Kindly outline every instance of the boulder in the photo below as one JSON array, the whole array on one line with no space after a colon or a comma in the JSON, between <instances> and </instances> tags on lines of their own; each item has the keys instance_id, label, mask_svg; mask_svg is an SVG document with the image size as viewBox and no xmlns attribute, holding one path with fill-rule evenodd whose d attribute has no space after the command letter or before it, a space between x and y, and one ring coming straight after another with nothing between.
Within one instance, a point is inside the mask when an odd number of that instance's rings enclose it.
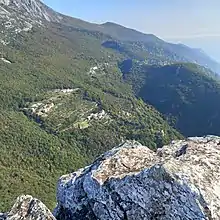
<instances>
[{"instance_id":1,"label":"boulder","mask_svg":"<svg viewBox=\"0 0 220 220\"><path fill-rule=\"evenodd\" d=\"M57 196L58 205L54 211L54 214L58 220L139 220L188 220L192 219L199 220L220 220L220 138L213 136L198 138L189 138L186 140L174 141L169 145L162 148L155 152L135 141L127 141L118 147L104 154L89 166L76 172L61 177L58 183Z\"/></svg>"},{"instance_id":2,"label":"boulder","mask_svg":"<svg viewBox=\"0 0 220 220\"><path fill-rule=\"evenodd\" d=\"M10 212L6 214L2 214L2 219L0 214L0 220L57 220L55 218L49 210L40 200L36 199L31 196L21 196L19 197L18 197L15 203Z\"/></svg>"}]
</instances>

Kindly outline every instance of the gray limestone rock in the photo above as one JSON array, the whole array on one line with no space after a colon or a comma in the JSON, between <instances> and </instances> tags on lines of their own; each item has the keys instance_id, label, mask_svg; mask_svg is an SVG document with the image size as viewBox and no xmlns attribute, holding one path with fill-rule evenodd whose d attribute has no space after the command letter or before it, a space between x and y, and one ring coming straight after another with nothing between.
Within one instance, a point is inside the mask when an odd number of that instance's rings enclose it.
<instances>
[{"instance_id":1,"label":"gray limestone rock","mask_svg":"<svg viewBox=\"0 0 220 220\"><path fill-rule=\"evenodd\" d=\"M57 220L55 218L49 210L42 202L37 199L36 199L31 196L20 196L16 201L10 212L6 214L2 214L2 219L1 218L1 213L0 216L0 220Z\"/></svg>"},{"instance_id":2,"label":"gray limestone rock","mask_svg":"<svg viewBox=\"0 0 220 220\"><path fill-rule=\"evenodd\" d=\"M169 145L162 148L155 152L144 146L136 142L128 141L116 148L104 154L91 165L74 173L69 174L60 178L58 185L57 196L58 204L54 212L54 214L58 220L96 220L139 220L191 220L189 219L202 220L208 219L216 220L220 220L220 138L211 136L200 138L190 138L186 140L178 141L174 141Z\"/></svg>"}]
</instances>

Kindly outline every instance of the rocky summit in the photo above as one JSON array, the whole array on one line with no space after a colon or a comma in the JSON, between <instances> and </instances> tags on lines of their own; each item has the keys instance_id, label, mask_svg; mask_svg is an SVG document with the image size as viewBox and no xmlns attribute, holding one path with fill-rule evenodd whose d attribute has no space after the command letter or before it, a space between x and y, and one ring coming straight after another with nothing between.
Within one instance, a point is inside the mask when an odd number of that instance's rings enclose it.
<instances>
[{"instance_id":1,"label":"rocky summit","mask_svg":"<svg viewBox=\"0 0 220 220\"><path fill-rule=\"evenodd\" d=\"M21 219L25 220L34 219L47 219L68 220L93 220L97 219L102 220L184 220L220 220L220 137L210 136L199 138L197 137L184 140L174 141L171 144L159 149L155 152L135 141L128 141L115 148L99 157L93 164L78 171L61 177L58 183L57 196L57 206L53 213L55 218L50 212L40 201L28 196L19 197L11 211L7 214L1 214L0 219L13 220Z\"/></svg>"},{"instance_id":2,"label":"rocky summit","mask_svg":"<svg viewBox=\"0 0 220 220\"><path fill-rule=\"evenodd\" d=\"M172 142L171 144L160 149L156 153L136 142L127 142L103 155L90 166L71 174L61 177L59 181L57 197L58 201L58 205L54 213L58 219L90 219L113 220L130 219L128 220L139 219L151 220L158 219L162 220L199 219L209 219L220 220L220 214L220 138L210 136L202 138L190 138L186 140Z\"/></svg>"}]
</instances>

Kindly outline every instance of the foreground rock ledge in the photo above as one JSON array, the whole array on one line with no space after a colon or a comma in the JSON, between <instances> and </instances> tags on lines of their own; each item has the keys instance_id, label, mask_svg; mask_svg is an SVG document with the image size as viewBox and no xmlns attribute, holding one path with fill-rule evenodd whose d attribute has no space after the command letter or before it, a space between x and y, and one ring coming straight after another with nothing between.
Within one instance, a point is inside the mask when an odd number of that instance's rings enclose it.
<instances>
[{"instance_id":1,"label":"foreground rock ledge","mask_svg":"<svg viewBox=\"0 0 220 220\"><path fill-rule=\"evenodd\" d=\"M0 214L0 220L55 220L55 218L49 210L42 202L37 199L36 199L31 196L20 196L16 201L10 212L6 214Z\"/></svg>"},{"instance_id":2,"label":"foreground rock ledge","mask_svg":"<svg viewBox=\"0 0 220 220\"><path fill-rule=\"evenodd\" d=\"M90 166L60 178L58 185L58 189L57 196L58 204L54 214L58 220L96 220L94 219L105 220L170 220L208 219L216 220L220 220L220 137L209 136L202 138L190 138L186 140L172 142L169 146L165 146L157 151L156 153L136 142L127 142L103 155Z\"/></svg>"}]
</instances>

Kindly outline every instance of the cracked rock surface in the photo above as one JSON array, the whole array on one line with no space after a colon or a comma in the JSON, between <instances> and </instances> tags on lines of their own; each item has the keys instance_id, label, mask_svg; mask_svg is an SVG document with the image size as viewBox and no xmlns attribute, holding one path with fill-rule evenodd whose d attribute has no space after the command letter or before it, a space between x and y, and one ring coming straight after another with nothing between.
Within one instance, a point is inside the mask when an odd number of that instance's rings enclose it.
<instances>
[{"instance_id":1,"label":"cracked rock surface","mask_svg":"<svg viewBox=\"0 0 220 220\"><path fill-rule=\"evenodd\" d=\"M60 178L58 185L57 196L58 204L54 212L54 214L58 220L96 220L127 220L188 220L192 219L199 220L207 219L214 220L220 220L220 137L208 136L201 138L190 138L180 141L174 141L169 145L162 148L155 152L137 142L129 141L114 149L104 154L91 165L74 173L69 174Z\"/></svg>"},{"instance_id":2,"label":"cracked rock surface","mask_svg":"<svg viewBox=\"0 0 220 220\"><path fill-rule=\"evenodd\" d=\"M31 196L20 196L16 201L10 212L6 214L0 214L0 220L55 220L55 218L49 210L42 202L37 199L36 199Z\"/></svg>"}]
</instances>

